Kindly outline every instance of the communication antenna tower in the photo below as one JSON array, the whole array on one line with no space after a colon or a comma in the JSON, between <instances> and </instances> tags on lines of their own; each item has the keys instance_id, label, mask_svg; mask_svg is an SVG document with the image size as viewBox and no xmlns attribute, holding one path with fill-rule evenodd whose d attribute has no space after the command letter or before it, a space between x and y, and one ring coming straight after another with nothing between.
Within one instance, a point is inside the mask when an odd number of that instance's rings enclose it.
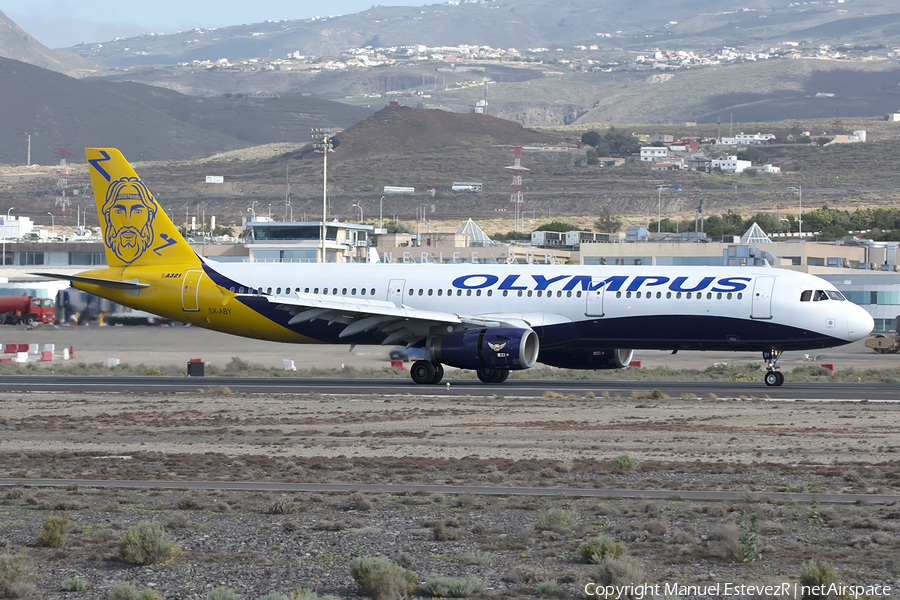
<instances>
[{"instance_id":1,"label":"communication antenna tower","mask_svg":"<svg viewBox=\"0 0 900 600\"><path fill-rule=\"evenodd\" d=\"M520 224L520 216L524 208L524 203L522 179L521 172L530 170L521 166L520 161L523 150L521 147L515 147L510 150L514 157L514 165L505 167L507 169L513 170L513 179L511 187L511 192L509 210L514 211L514 230L518 232Z\"/></svg>"},{"instance_id":2,"label":"communication antenna tower","mask_svg":"<svg viewBox=\"0 0 900 600\"><path fill-rule=\"evenodd\" d=\"M67 213L71 202L68 195L68 176L72 171L67 165L67 157L73 155L72 150L65 148L56 148L54 153L60 157L60 167L58 171L58 177L56 194L55 207L58 214Z\"/></svg>"}]
</instances>

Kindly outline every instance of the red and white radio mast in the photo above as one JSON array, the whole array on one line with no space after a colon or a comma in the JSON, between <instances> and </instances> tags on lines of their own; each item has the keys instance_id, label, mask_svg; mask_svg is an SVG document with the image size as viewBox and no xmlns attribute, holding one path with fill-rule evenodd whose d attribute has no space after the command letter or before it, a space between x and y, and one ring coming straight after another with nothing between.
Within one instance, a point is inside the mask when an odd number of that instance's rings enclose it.
<instances>
[{"instance_id":1,"label":"red and white radio mast","mask_svg":"<svg viewBox=\"0 0 900 600\"><path fill-rule=\"evenodd\" d=\"M67 165L67 157L75 154L70 149L64 148L56 148L54 153L60 156L60 168L58 171L58 178L56 194L55 208L58 214L62 214L67 212L70 204L70 200L68 196L67 183L68 176L72 171Z\"/></svg>"},{"instance_id":2,"label":"red and white radio mast","mask_svg":"<svg viewBox=\"0 0 900 600\"><path fill-rule=\"evenodd\" d=\"M524 208L524 203L522 179L521 172L530 170L521 166L520 161L524 148L516 147L509 150L514 156L514 164L504 168L513 170L513 179L511 187L511 192L509 210L514 212L515 218L515 225L514 230L518 232L520 224L521 215Z\"/></svg>"}]
</instances>

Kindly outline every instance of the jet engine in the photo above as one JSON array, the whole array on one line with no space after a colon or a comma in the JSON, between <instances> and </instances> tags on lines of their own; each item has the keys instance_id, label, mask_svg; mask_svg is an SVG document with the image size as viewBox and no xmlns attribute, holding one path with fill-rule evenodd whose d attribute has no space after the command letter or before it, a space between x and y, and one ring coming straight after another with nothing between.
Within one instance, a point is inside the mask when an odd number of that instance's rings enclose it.
<instances>
[{"instance_id":1,"label":"jet engine","mask_svg":"<svg viewBox=\"0 0 900 600\"><path fill-rule=\"evenodd\" d=\"M430 347L432 359L436 362L463 369L518 370L528 369L536 363L539 352L539 339L536 333L530 329L504 328L489 328L485 329L464 331L450 334L433 340Z\"/></svg>"},{"instance_id":2,"label":"jet engine","mask_svg":"<svg viewBox=\"0 0 900 600\"><path fill-rule=\"evenodd\" d=\"M598 370L619 369L627 367L632 360L634 350L628 349L604 349L600 350L555 350L541 352L539 359L541 363L561 368Z\"/></svg>"}]
</instances>

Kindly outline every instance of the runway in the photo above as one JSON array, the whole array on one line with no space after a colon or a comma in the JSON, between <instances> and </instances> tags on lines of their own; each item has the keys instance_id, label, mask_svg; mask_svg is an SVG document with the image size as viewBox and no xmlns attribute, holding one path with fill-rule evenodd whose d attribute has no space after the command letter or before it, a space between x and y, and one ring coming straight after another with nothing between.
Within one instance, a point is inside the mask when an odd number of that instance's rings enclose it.
<instances>
[{"instance_id":1,"label":"runway","mask_svg":"<svg viewBox=\"0 0 900 600\"><path fill-rule=\"evenodd\" d=\"M385 379L299 378L174 377L65 376L42 375L38 376L0 376L0 392L67 392L113 393L126 392L159 393L181 393L226 387L233 392L267 394L377 395L510 397L540 397L549 392L582 397L590 393L598 396L606 392L611 396L636 397L656 391L672 398L707 398L711 395L721 398L737 398L788 401L900 402L895 384L867 383L854 384L828 383L788 383L779 387L767 387L763 382L715 382L511 380L499 385L489 385L473 379L449 379L437 385L418 385L405 378Z\"/></svg>"},{"instance_id":2,"label":"runway","mask_svg":"<svg viewBox=\"0 0 900 600\"><path fill-rule=\"evenodd\" d=\"M721 501L746 501L749 492L609 489L453 485L330 484L324 483L240 482L218 481L169 481L74 479L28 479L0 478L0 486L67 487L153 489L309 492L356 492L397 494L405 492L426 492L430 494L464 494L503 496L549 496L659 500ZM806 493L794 493L791 497L798 502L810 502L814 499L824 503L893 503L898 501L898 495L885 494L824 493L813 495ZM755 492L750 495L757 501L781 501L785 498L782 492Z\"/></svg>"}]
</instances>

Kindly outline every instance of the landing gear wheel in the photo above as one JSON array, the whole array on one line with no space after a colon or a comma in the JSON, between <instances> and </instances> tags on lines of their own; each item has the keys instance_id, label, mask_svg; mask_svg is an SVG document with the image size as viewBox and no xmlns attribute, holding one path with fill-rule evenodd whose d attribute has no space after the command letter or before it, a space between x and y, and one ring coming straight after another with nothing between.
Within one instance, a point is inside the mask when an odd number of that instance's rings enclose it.
<instances>
[{"instance_id":1,"label":"landing gear wheel","mask_svg":"<svg viewBox=\"0 0 900 600\"><path fill-rule=\"evenodd\" d=\"M435 365L429 361L423 360L419 360L414 363L410 369L410 374L413 381L418 384L432 384L436 373Z\"/></svg>"},{"instance_id":2,"label":"landing gear wheel","mask_svg":"<svg viewBox=\"0 0 900 600\"><path fill-rule=\"evenodd\" d=\"M477 376L481 382L491 384L498 384L504 382L508 377L510 371L503 369L492 369L484 367L477 370Z\"/></svg>"},{"instance_id":3,"label":"landing gear wheel","mask_svg":"<svg viewBox=\"0 0 900 600\"><path fill-rule=\"evenodd\" d=\"M781 372L777 371L770 371L766 373L764 380L767 386L781 386L784 382L784 376Z\"/></svg>"},{"instance_id":4,"label":"landing gear wheel","mask_svg":"<svg viewBox=\"0 0 900 600\"><path fill-rule=\"evenodd\" d=\"M432 379L431 383L434 384L440 383L444 375L444 369L441 363L432 363L435 370L435 373Z\"/></svg>"}]
</instances>

